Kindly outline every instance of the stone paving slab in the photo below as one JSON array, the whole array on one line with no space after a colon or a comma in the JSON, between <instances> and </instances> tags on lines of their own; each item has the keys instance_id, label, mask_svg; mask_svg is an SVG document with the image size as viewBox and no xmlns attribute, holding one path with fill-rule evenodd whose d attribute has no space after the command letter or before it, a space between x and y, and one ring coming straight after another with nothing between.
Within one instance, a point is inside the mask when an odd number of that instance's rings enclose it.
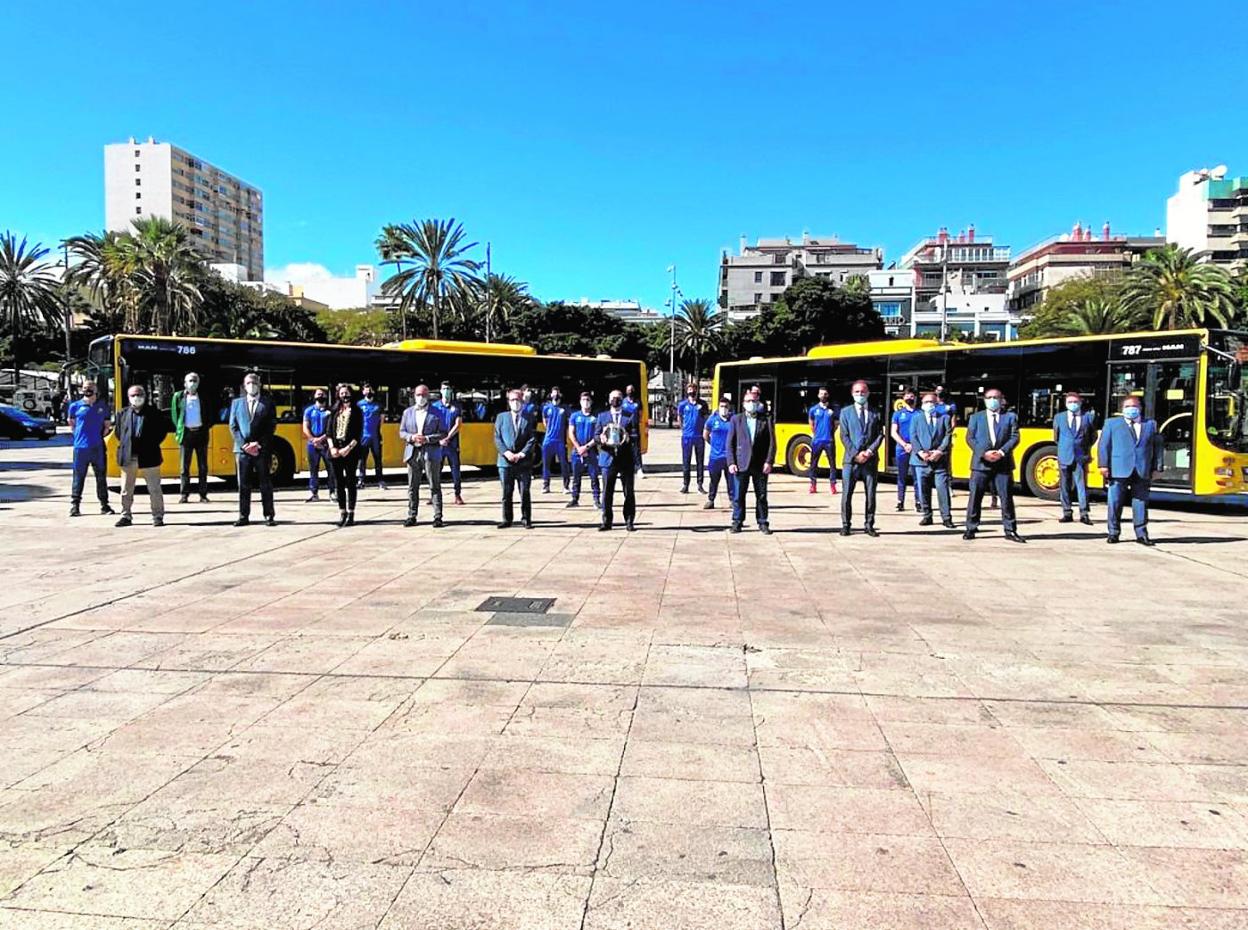
<instances>
[{"instance_id":1,"label":"stone paving slab","mask_svg":"<svg viewBox=\"0 0 1248 930\"><path fill-rule=\"evenodd\" d=\"M726 514L679 492L676 436L659 431L639 491L638 532L596 533L592 511L567 511L563 494L535 495L536 529L496 531L497 483L469 474L463 507L447 507L448 527L403 529L404 489L363 491L355 528L335 529L335 508L280 490L277 527L233 530L230 492L214 485L211 504L171 505L166 528L139 522L121 531L100 515L67 520L67 448L13 444L0 446L1 514L10 581L0 597L0 930L167 930L174 928L533 930L856 928L1015 930L1232 930L1248 925L1248 527L1243 510L1155 507L1155 549L1104 546L1102 529L1060 527L1054 505L1020 498L1021 548L1002 541L991 518L974 544L890 509L892 486L881 486L880 539L835 536L837 497L812 497L789 475L772 479L774 536L725 533ZM546 614L478 611L486 598L555 599Z\"/></svg>"}]
</instances>

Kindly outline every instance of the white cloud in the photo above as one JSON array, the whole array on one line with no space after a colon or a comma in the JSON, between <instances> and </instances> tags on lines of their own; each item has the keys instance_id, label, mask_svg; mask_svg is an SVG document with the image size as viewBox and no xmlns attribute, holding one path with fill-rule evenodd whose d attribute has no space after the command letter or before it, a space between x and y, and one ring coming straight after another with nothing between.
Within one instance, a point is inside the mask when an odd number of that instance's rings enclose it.
<instances>
[{"instance_id":1,"label":"white cloud","mask_svg":"<svg viewBox=\"0 0 1248 930\"><path fill-rule=\"evenodd\" d=\"M326 266L312 262L296 262L282 266L265 269L265 281L279 285L289 282L293 284L305 284L331 280L334 276Z\"/></svg>"}]
</instances>

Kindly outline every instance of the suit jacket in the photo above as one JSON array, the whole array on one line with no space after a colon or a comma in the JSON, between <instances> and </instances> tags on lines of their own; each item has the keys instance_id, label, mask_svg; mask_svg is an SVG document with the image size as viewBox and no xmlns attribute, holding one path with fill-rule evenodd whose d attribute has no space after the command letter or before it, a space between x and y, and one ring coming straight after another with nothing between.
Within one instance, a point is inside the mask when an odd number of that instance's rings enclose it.
<instances>
[{"instance_id":1,"label":"suit jacket","mask_svg":"<svg viewBox=\"0 0 1248 930\"><path fill-rule=\"evenodd\" d=\"M153 406L145 406L142 411L142 432L135 436L138 418L132 407L128 406L119 412L115 419L114 433L117 441L117 461L120 466L125 466L133 456L141 468L158 467L164 462L160 447L170 430L171 424L164 412Z\"/></svg>"},{"instance_id":2,"label":"suit jacket","mask_svg":"<svg viewBox=\"0 0 1248 930\"><path fill-rule=\"evenodd\" d=\"M536 426L532 416L520 412L518 427L513 423L513 413L509 410L498 415L495 420L493 433L495 446L498 453L496 465L500 468L511 468L527 470L532 469L537 442ZM510 463L503 455L504 451L519 453L524 457L519 461Z\"/></svg>"},{"instance_id":3,"label":"suit jacket","mask_svg":"<svg viewBox=\"0 0 1248 930\"><path fill-rule=\"evenodd\" d=\"M276 414L274 405L271 399L262 395L257 398L256 414L254 421L248 411L248 398L245 396L234 399L231 405L229 417L229 426L232 437L235 455L242 454L244 445L251 442L260 442L262 454L269 452L276 425Z\"/></svg>"},{"instance_id":4,"label":"suit jacket","mask_svg":"<svg viewBox=\"0 0 1248 930\"><path fill-rule=\"evenodd\" d=\"M882 421L877 411L867 408L867 419L865 431L858 410L858 406L854 404L841 409L839 423L839 433L844 452L842 466L852 465L854 458L860 452L867 451L876 456L883 439Z\"/></svg>"},{"instance_id":5,"label":"suit jacket","mask_svg":"<svg viewBox=\"0 0 1248 930\"><path fill-rule=\"evenodd\" d=\"M1062 410L1054 416L1053 425L1054 440L1057 444L1059 464L1066 466L1074 464L1085 464L1090 461L1092 448L1097 436L1096 417L1093 411L1081 411L1079 415L1080 419L1079 428L1073 431L1069 424L1070 411Z\"/></svg>"},{"instance_id":6,"label":"suit jacket","mask_svg":"<svg viewBox=\"0 0 1248 930\"><path fill-rule=\"evenodd\" d=\"M753 441L751 441L748 428L749 414L739 413L734 415L731 421L726 444L726 459L729 466L736 465L739 473L762 474L763 465L773 463L776 453L776 441L774 429L770 419L765 413L759 413L755 419L756 426Z\"/></svg>"},{"instance_id":7,"label":"suit jacket","mask_svg":"<svg viewBox=\"0 0 1248 930\"><path fill-rule=\"evenodd\" d=\"M621 409L620 422L624 430L625 437L623 442L617 447L608 447L596 441L600 468L608 468L617 454L627 454L631 457L639 441L639 430L636 412L628 412ZM595 440L601 435L606 426L613 421L613 412L609 410L599 413L595 428Z\"/></svg>"},{"instance_id":8,"label":"suit jacket","mask_svg":"<svg viewBox=\"0 0 1248 930\"><path fill-rule=\"evenodd\" d=\"M972 415L969 421L965 439L972 452L971 471L992 472L1007 470L1012 472L1014 468L1013 450L1017 447L1020 439L1016 414L1010 411L998 412L995 442L991 439L988 421L988 411L982 410ZM984 460L983 455L990 450L998 450L1006 454L995 463Z\"/></svg>"},{"instance_id":9,"label":"suit jacket","mask_svg":"<svg viewBox=\"0 0 1248 930\"><path fill-rule=\"evenodd\" d=\"M403 461L407 463L419 449L425 448L435 456L441 451L438 442L445 436L446 428L443 413L430 404L423 410L426 414L423 428L418 428L417 408L414 404L405 409L401 418L399 432L400 439L405 443L404 448ZM428 442L423 447L411 444L410 440L418 434L424 436Z\"/></svg>"},{"instance_id":10,"label":"suit jacket","mask_svg":"<svg viewBox=\"0 0 1248 930\"><path fill-rule=\"evenodd\" d=\"M1149 479L1153 471L1162 471L1164 467L1164 441L1153 419L1141 419L1140 438L1137 443L1130 423L1124 417L1116 416L1108 420L1101 434L1098 450L1099 466L1110 468L1110 477L1115 479L1136 476Z\"/></svg>"},{"instance_id":11,"label":"suit jacket","mask_svg":"<svg viewBox=\"0 0 1248 930\"><path fill-rule=\"evenodd\" d=\"M950 457L953 435L953 429L950 418L933 413L933 425L929 426L926 415L920 409L910 421L912 451L910 455L910 462L916 470L948 471L950 464ZM918 453L936 451L942 451L945 455L933 462L928 462L921 459Z\"/></svg>"},{"instance_id":12,"label":"suit jacket","mask_svg":"<svg viewBox=\"0 0 1248 930\"><path fill-rule=\"evenodd\" d=\"M176 440L180 445L183 441L185 426L185 391L180 391L173 393L170 411ZM208 428L212 425L211 408L200 393L200 413L203 428Z\"/></svg>"}]
</instances>

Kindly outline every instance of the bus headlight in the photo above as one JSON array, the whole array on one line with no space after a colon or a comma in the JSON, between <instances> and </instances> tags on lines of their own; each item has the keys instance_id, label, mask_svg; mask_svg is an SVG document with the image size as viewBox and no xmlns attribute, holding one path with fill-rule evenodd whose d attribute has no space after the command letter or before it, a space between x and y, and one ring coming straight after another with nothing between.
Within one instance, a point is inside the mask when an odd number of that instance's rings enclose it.
<instances>
[{"instance_id":1,"label":"bus headlight","mask_svg":"<svg viewBox=\"0 0 1248 930\"><path fill-rule=\"evenodd\" d=\"M1235 469L1231 467L1220 467L1214 469L1214 474L1219 477L1233 478L1235 475Z\"/></svg>"}]
</instances>

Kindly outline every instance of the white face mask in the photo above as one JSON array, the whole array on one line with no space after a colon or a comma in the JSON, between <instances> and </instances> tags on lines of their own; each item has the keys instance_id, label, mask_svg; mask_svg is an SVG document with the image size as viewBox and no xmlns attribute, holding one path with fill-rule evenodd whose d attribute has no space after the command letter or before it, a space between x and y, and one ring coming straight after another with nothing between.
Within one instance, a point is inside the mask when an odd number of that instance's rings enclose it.
<instances>
[{"instance_id":1,"label":"white face mask","mask_svg":"<svg viewBox=\"0 0 1248 930\"><path fill-rule=\"evenodd\" d=\"M244 390L249 397L255 397L259 395L260 391L260 385L255 382L247 382L244 386Z\"/></svg>"},{"instance_id":2,"label":"white face mask","mask_svg":"<svg viewBox=\"0 0 1248 930\"><path fill-rule=\"evenodd\" d=\"M756 401L750 400L744 403L744 407L747 413L752 414L756 413L759 405Z\"/></svg>"},{"instance_id":3,"label":"white face mask","mask_svg":"<svg viewBox=\"0 0 1248 930\"><path fill-rule=\"evenodd\" d=\"M583 400L581 403L581 408L583 412L587 414L591 412L592 406L592 402L589 400Z\"/></svg>"},{"instance_id":4,"label":"white face mask","mask_svg":"<svg viewBox=\"0 0 1248 930\"><path fill-rule=\"evenodd\" d=\"M419 395L414 396L414 404L417 409L423 409L427 406L428 402L427 396Z\"/></svg>"},{"instance_id":5,"label":"white face mask","mask_svg":"<svg viewBox=\"0 0 1248 930\"><path fill-rule=\"evenodd\" d=\"M509 406L512 412L517 412L517 413L521 410L523 405L521 400L515 399L509 401Z\"/></svg>"},{"instance_id":6,"label":"white face mask","mask_svg":"<svg viewBox=\"0 0 1248 930\"><path fill-rule=\"evenodd\" d=\"M137 409L143 407L145 403L145 395L140 395L138 396L133 396L129 397L129 402L131 406Z\"/></svg>"},{"instance_id":7,"label":"white face mask","mask_svg":"<svg viewBox=\"0 0 1248 930\"><path fill-rule=\"evenodd\" d=\"M730 408L726 407L721 407L719 411L720 416L725 419L728 419L730 415Z\"/></svg>"}]
</instances>

